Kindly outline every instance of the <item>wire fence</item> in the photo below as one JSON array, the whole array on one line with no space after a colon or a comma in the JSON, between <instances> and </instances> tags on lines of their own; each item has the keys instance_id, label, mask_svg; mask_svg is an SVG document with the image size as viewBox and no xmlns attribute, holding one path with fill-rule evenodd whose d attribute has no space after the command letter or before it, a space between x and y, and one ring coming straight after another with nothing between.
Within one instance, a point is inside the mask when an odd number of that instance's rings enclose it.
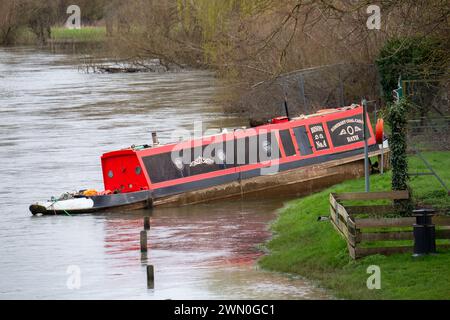
<instances>
[{"instance_id":1,"label":"wire fence","mask_svg":"<svg viewBox=\"0 0 450 320\"><path fill-rule=\"evenodd\" d=\"M242 110L247 110L250 117L263 118L267 119L275 116L284 115L284 101L287 100L290 116L296 116L313 113L319 109L340 107L360 102L363 97L369 100L378 100L380 93L378 73L375 65L367 64L337 64L300 70L281 75L277 77L254 85L251 90L240 99L237 106Z\"/></svg>"},{"instance_id":2,"label":"wire fence","mask_svg":"<svg viewBox=\"0 0 450 320\"><path fill-rule=\"evenodd\" d=\"M439 172L442 164L438 163L433 163L428 160L426 152L445 152L450 151L450 89L450 79L440 79L436 80L406 80L402 82L403 93L413 105L408 114L407 141L408 148L408 152L415 155L420 159L422 164L421 169L413 168L410 169L410 176L433 176L446 191L450 194L450 181L446 180Z\"/></svg>"},{"instance_id":3,"label":"wire fence","mask_svg":"<svg viewBox=\"0 0 450 320\"><path fill-rule=\"evenodd\" d=\"M421 151L450 151L450 146L449 142L450 132L450 83L449 79L442 79L440 80L408 80L402 81L402 85L404 94L409 100L413 106L408 115L408 144L410 152Z\"/></svg>"}]
</instances>

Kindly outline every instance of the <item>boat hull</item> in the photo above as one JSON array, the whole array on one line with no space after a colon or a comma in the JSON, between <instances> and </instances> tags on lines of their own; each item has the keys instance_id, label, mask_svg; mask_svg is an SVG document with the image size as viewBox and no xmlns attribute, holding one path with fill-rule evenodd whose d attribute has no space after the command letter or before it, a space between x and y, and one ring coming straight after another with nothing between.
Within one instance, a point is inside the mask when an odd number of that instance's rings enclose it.
<instances>
[{"instance_id":1,"label":"boat hull","mask_svg":"<svg viewBox=\"0 0 450 320\"><path fill-rule=\"evenodd\" d=\"M264 194L273 197L280 195L306 195L346 180L360 177L364 175L364 155L360 153L354 155L283 171L273 175L249 177L226 182L218 183L212 186L205 185L185 192L181 187L178 192L171 190L169 195L160 195L151 191L144 191L88 197L83 197L83 203L78 203L84 206L77 209L72 200L65 200L53 202L36 203L30 206L30 211L35 215L68 215L120 210L125 211L150 208L160 206L176 206L187 205L222 199L231 198L260 196ZM369 157L380 156L381 150L373 150L369 153ZM384 160L387 169L389 157L385 155ZM384 154L389 153L389 149L384 149Z\"/></svg>"},{"instance_id":2,"label":"boat hull","mask_svg":"<svg viewBox=\"0 0 450 320\"><path fill-rule=\"evenodd\" d=\"M84 197L73 199L48 202L39 202L31 205L30 210L33 215L66 215L90 213L103 211L126 210L132 210L148 208L152 207L152 197L150 191L139 191L139 192L105 195L100 196Z\"/></svg>"},{"instance_id":3,"label":"boat hull","mask_svg":"<svg viewBox=\"0 0 450 320\"><path fill-rule=\"evenodd\" d=\"M263 176L259 176L243 179L186 192L153 198L153 206L176 206L193 204L222 199L242 197L246 198L259 197L266 195L271 197L293 195L298 196L307 195L346 180L358 178L364 176L364 154L360 153L352 156L284 171L273 175ZM384 150L385 155L384 160L386 169L388 166L388 155L389 149ZM379 156L382 151L373 151L368 154L371 157Z\"/></svg>"}]
</instances>

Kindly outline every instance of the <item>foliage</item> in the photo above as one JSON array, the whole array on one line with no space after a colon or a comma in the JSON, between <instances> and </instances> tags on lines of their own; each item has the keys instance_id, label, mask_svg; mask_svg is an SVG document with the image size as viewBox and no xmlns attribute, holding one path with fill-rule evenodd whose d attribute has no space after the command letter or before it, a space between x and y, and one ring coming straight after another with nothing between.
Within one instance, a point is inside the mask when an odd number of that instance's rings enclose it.
<instances>
[{"instance_id":1,"label":"foliage","mask_svg":"<svg viewBox=\"0 0 450 320\"><path fill-rule=\"evenodd\" d=\"M24 38L33 39L45 44L46 40L51 37L51 27L57 24L64 24L68 17L67 8L74 3L69 0L16 0L14 1L0 1L0 45L9 45L21 42ZM103 18L107 0L79 0L75 3L81 8L81 16L83 24L91 24ZM30 31L35 35L31 38L28 33Z\"/></svg>"},{"instance_id":2,"label":"foliage","mask_svg":"<svg viewBox=\"0 0 450 320\"><path fill-rule=\"evenodd\" d=\"M219 75L233 85L234 96L230 100L237 99L263 80L271 81L281 74L317 66L344 64L354 65L363 64L373 64L383 43L389 38L400 39L406 34L413 34L417 38L424 33L433 34L435 41L424 41L423 47L415 48L416 40L410 40L414 57L413 62L421 65L421 75L434 76L438 63L446 60L438 57L448 58L446 47L448 36L441 15L448 15L448 11L442 7L444 3L434 0L424 3L393 1L380 1L384 17L389 15L389 19L383 19L382 30L375 32L367 29L364 22L367 18L366 5L343 1L326 2L322 1L306 1L284 0L280 1L262 0L257 1L239 0L198 0L188 1L178 0L178 11L184 30L199 30L201 37L197 45L202 48L204 54L202 63L217 70ZM372 90L372 87L359 85L364 81L353 82L347 81L345 91L355 90L358 97L365 96L372 100L378 99L379 90ZM397 48L387 46L379 61L383 73L392 70L395 86L399 73L388 64L399 57L388 58ZM235 100L235 110L249 108L248 104L238 105ZM362 76L356 66L351 77ZM254 108L250 111L259 112L259 108ZM427 54L428 49L432 50L433 55ZM311 96L316 94L308 92Z\"/></svg>"},{"instance_id":3,"label":"foliage","mask_svg":"<svg viewBox=\"0 0 450 320\"><path fill-rule=\"evenodd\" d=\"M391 134L389 142L391 153L392 183L392 190L406 190L408 187L407 183L408 181L408 175L407 146L407 113L410 106L406 98L402 98L399 102L388 106L388 114L387 119L389 126L391 129Z\"/></svg>"},{"instance_id":4,"label":"foliage","mask_svg":"<svg viewBox=\"0 0 450 320\"><path fill-rule=\"evenodd\" d=\"M343 75L329 74L323 83L329 83L344 76L342 89L352 97L365 96L369 101L378 99L379 91L376 87L376 72L362 72L360 66L372 66L383 44L389 39L401 39L398 46L394 40L386 47L379 59L381 73L393 72L385 80L385 92L389 93L398 76L398 69L413 60L413 67L418 63L423 66L421 75L435 76L439 61L448 63L448 5L444 0L421 1L379 0L383 15L381 30L369 30L366 25L368 15L366 2L339 0L333 1L265 0L80 0L76 2L81 8L83 24L106 25L108 37L106 54L113 59L132 59L144 62L150 58L159 58L165 66L174 65L214 69L227 85L220 94L228 110L260 115L261 108L238 102L241 96L248 93L259 83L269 83L283 74L304 70L308 72L318 67L343 65L350 66ZM17 0L13 1L0 1L0 44L10 44L14 42L19 27L32 28L42 43L49 35L49 26L62 25L67 18L66 10L71 0ZM270 113L279 113L279 105L284 97L274 93L276 103L263 101L265 109L271 109ZM402 41L406 35L428 39L427 34L432 34L434 40L417 48L415 40ZM323 91L320 87L312 92L308 90L306 94L323 104L330 100L321 98L316 92ZM289 89L298 93L298 80ZM399 59L397 71L392 65L397 63L395 59ZM306 86L316 87L315 83L306 83Z\"/></svg>"},{"instance_id":5,"label":"foliage","mask_svg":"<svg viewBox=\"0 0 450 320\"><path fill-rule=\"evenodd\" d=\"M29 29L34 33L36 37L41 43L45 43L50 35L50 27L56 21L57 3L53 1L23 0L18 0L16 1L6 1L0 2L0 44L10 45L15 43L17 37L21 35L21 31Z\"/></svg>"},{"instance_id":6,"label":"foliage","mask_svg":"<svg viewBox=\"0 0 450 320\"><path fill-rule=\"evenodd\" d=\"M442 77L449 65L449 59L448 42L444 39L432 37L397 37L388 40L380 51L379 55L376 61L381 77L381 83L384 93L384 97L386 101L392 101L392 91L397 88L399 76L404 80L431 79Z\"/></svg>"}]
</instances>

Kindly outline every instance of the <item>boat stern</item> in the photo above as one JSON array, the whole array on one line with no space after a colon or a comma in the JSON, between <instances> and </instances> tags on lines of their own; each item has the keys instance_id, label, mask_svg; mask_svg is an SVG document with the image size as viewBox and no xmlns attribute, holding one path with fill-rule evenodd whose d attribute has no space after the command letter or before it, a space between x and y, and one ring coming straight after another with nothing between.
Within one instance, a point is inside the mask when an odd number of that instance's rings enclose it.
<instances>
[{"instance_id":1,"label":"boat stern","mask_svg":"<svg viewBox=\"0 0 450 320\"><path fill-rule=\"evenodd\" d=\"M141 191L150 189L150 182L139 157L133 149L126 149L124 150L115 151L104 154L101 159L102 164L103 178L105 190L109 190L114 193L127 193Z\"/></svg>"}]
</instances>

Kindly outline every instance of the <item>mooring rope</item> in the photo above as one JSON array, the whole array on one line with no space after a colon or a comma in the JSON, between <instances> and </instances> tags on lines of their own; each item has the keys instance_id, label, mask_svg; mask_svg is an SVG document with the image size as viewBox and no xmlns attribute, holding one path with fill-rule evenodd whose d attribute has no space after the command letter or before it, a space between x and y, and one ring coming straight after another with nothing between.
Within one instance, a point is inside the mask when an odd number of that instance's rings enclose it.
<instances>
[{"instance_id":1,"label":"mooring rope","mask_svg":"<svg viewBox=\"0 0 450 320\"><path fill-rule=\"evenodd\" d=\"M54 206L54 205L60 201L62 200L58 199L56 200L52 200L51 199L52 203L49 207L45 208L48 210L50 208L52 208L54 212L55 215L57 215L56 210ZM62 210L66 215L71 216L65 209L62 209Z\"/></svg>"}]
</instances>

